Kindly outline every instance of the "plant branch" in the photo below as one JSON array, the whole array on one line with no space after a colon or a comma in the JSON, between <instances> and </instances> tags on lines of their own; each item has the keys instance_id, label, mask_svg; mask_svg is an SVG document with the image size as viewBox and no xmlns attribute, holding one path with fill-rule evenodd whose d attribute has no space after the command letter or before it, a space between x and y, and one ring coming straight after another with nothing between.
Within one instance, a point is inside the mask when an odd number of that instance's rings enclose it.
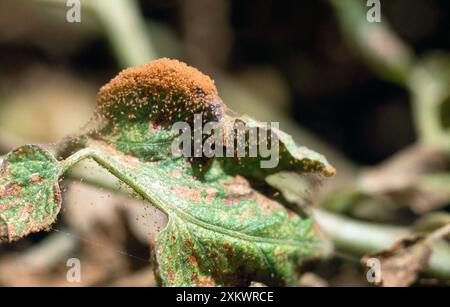
<instances>
[{"instance_id":1,"label":"plant branch","mask_svg":"<svg viewBox=\"0 0 450 307\"><path fill-rule=\"evenodd\" d=\"M386 249L397 241L410 235L412 232L408 227L388 226L380 224L357 221L353 219L330 213L319 209L314 209L314 216L324 232L329 235L331 240L339 250L346 251L359 256L369 253ZM444 280L450 279L450 246L444 240L435 240L430 243L432 253L426 271L428 273Z\"/></svg>"},{"instance_id":2,"label":"plant branch","mask_svg":"<svg viewBox=\"0 0 450 307\"><path fill-rule=\"evenodd\" d=\"M413 116L419 140L423 142L436 144L446 149L450 148L450 143L440 122L439 106L449 94L448 89L448 83L444 74L439 73L439 69L446 70L440 65L430 66L426 65L429 58L417 59L413 53L389 26L388 22L376 23L369 23L366 19L365 2L354 0L330 0L342 32L350 45L371 70L382 79L394 82L402 86L410 92Z\"/></svg>"},{"instance_id":3,"label":"plant branch","mask_svg":"<svg viewBox=\"0 0 450 307\"><path fill-rule=\"evenodd\" d=\"M156 52L150 35L146 29L145 22L139 10L138 4L136 0L90 0L88 1L83 1L81 7L84 13L88 14L95 18L100 27L104 32L121 67L126 67L140 65L157 58ZM43 4L63 8L67 5L65 0L37 0Z\"/></svg>"}]
</instances>

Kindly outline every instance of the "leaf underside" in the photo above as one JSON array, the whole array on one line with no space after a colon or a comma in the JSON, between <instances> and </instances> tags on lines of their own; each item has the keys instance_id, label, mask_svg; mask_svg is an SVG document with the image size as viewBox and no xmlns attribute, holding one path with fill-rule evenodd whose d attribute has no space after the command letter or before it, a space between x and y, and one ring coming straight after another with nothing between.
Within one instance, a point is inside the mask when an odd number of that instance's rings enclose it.
<instances>
[{"instance_id":1,"label":"leaf underside","mask_svg":"<svg viewBox=\"0 0 450 307\"><path fill-rule=\"evenodd\" d=\"M324 157L304 147L298 147L289 135L277 130L272 131L281 142L278 167L263 169L259 167L262 156L250 158L188 158L171 156L170 145L175 135L170 128L175 121L189 117L194 113L201 113L206 120L217 120L225 129L238 120L250 126L263 126L251 118L238 116L230 112L217 95L211 81L192 68L171 60L159 60L136 69L126 70L100 90L98 111L102 127L79 138L76 155L95 160L168 216L168 223L158 236L155 249L156 270L163 284L169 286L220 286L247 285L251 280L261 281L268 285L293 285L297 280L297 269L302 262L317 251L316 239L312 229L312 221L289 210L262 189L255 189L256 184L264 185L266 176L281 171L331 175L335 172ZM0 184L0 216L7 227L10 240L47 227L53 223L60 206L59 188L57 182L62 167L49 153L37 147L24 147L9 155L3 163L3 172ZM19 185L18 193L11 188L14 184Z\"/></svg>"},{"instance_id":2,"label":"leaf underside","mask_svg":"<svg viewBox=\"0 0 450 307\"><path fill-rule=\"evenodd\" d=\"M212 161L200 178L195 175L194 167L183 158L153 162L135 162L128 156L116 152L111 160L102 143L90 142L90 148L113 168L113 172L120 173L124 181L130 183L137 192L168 215L168 223L157 239L156 256L161 279L165 285L189 286L194 285L243 285L252 280L259 280L269 284L277 285L292 284L296 280L295 268L300 265L304 257L315 251L314 245L316 241L311 231L312 223L311 219L303 219L280 204L253 189L244 177L227 175L217 161Z\"/></svg>"},{"instance_id":3,"label":"leaf underside","mask_svg":"<svg viewBox=\"0 0 450 307\"><path fill-rule=\"evenodd\" d=\"M14 241L32 232L47 230L51 224L55 221L61 205L61 192L58 183L58 177L60 174L60 167L59 162L55 159L51 153L40 147L35 145L25 145L10 153L5 159L2 164L0 182L0 227L1 241Z\"/></svg>"}]
</instances>

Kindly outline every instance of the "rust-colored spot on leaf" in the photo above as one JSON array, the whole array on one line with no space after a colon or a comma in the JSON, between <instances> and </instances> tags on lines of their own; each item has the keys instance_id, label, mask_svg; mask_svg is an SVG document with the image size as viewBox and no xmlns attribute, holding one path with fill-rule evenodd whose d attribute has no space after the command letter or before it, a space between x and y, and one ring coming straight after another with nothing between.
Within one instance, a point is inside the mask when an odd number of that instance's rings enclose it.
<instances>
[{"instance_id":1,"label":"rust-colored spot on leaf","mask_svg":"<svg viewBox=\"0 0 450 307\"><path fill-rule=\"evenodd\" d=\"M189 255L188 258L189 263L194 266L198 266L198 262L195 256L191 255Z\"/></svg>"},{"instance_id":2,"label":"rust-colored spot on leaf","mask_svg":"<svg viewBox=\"0 0 450 307\"><path fill-rule=\"evenodd\" d=\"M216 286L216 283L214 279L210 277L201 275L195 277L195 284L200 287L212 287Z\"/></svg>"},{"instance_id":3,"label":"rust-colored spot on leaf","mask_svg":"<svg viewBox=\"0 0 450 307\"><path fill-rule=\"evenodd\" d=\"M40 182L44 179L42 177L36 174L32 176L29 181L31 183L35 183Z\"/></svg>"},{"instance_id":4,"label":"rust-colored spot on leaf","mask_svg":"<svg viewBox=\"0 0 450 307\"><path fill-rule=\"evenodd\" d=\"M201 200L201 190L194 188L187 187L182 185L178 185L174 187L174 189L175 193L180 197L185 198L192 201L197 201L197 202Z\"/></svg>"},{"instance_id":5,"label":"rust-colored spot on leaf","mask_svg":"<svg viewBox=\"0 0 450 307\"><path fill-rule=\"evenodd\" d=\"M174 275L173 271L169 268L166 272L167 272L168 279L171 281L174 280Z\"/></svg>"},{"instance_id":6,"label":"rust-colored spot on leaf","mask_svg":"<svg viewBox=\"0 0 450 307\"><path fill-rule=\"evenodd\" d=\"M192 242L188 240L184 240L183 242L185 247L189 250L191 250L194 246Z\"/></svg>"},{"instance_id":7,"label":"rust-colored spot on leaf","mask_svg":"<svg viewBox=\"0 0 450 307\"><path fill-rule=\"evenodd\" d=\"M4 196L2 197L13 197L19 195L21 188L21 186L17 184L11 184L6 186L6 189L4 189Z\"/></svg>"}]
</instances>

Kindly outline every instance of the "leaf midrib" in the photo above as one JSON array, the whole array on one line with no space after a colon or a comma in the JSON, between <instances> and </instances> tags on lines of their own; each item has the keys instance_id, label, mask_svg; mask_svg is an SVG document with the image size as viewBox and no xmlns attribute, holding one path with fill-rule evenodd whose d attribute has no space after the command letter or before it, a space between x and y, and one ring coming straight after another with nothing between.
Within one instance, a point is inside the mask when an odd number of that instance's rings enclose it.
<instances>
[{"instance_id":1,"label":"leaf midrib","mask_svg":"<svg viewBox=\"0 0 450 307\"><path fill-rule=\"evenodd\" d=\"M303 241L286 240L265 238L246 234L238 231L228 229L203 221L192 215L168 203L161 200L159 196L143 189L136 190L134 187L127 183L129 185L139 194L153 204L154 202L158 202L157 206L165 209L166 213L168 214L169 218L173 215L187 223L194 224L195 226L203 228L207 230L229 236L233 238L244 240L254 243L261 243L279 245L286 245L298 247L305 247L305 245L311 244L311 242ZM161 171L153 166L147 166L156 172L161 173ZM127 178L131 183L133 180L127 176Z\"/></svg>"},{"instance_id":2,"label":"leaf midrib","mask_svg":"<svg viewBox=\"0 0 450 307\"><path fill-rule=\"evenodd\" d=\"M240 232L228 229L205 222L185 212L166 202L162 201L158 195L146 190L138 184L129 176L127 171L123 171L124 167L117 159L108 157L101 149L86 148L81 150L66 160L65 165L62 169L66 169L83 159L91 157L100 165L120 180L132 188L138 194L160 210L167 214L169 219L175 217L201 228L237 239L244 240L253 243L257 243L298 247L305 247L314 244L314 242L277 239L266 238L244 234ZM158 174L162 172L153 166L146 165ZM163 231L167 229L166 227Z\"/></svg>"}]
</instances>

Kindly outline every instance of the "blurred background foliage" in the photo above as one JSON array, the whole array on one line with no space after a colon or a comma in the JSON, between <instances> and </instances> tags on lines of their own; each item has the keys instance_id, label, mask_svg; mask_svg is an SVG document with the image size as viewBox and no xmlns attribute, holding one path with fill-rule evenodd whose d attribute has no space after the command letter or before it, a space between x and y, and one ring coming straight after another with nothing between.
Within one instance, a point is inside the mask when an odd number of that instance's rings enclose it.
<instances>
[{"instance_id":1,"label":"blurred background foliage","mask_svg":"<svg viewBox=\"0 0 450 307\"><path fill-rule=\"evenodd\" d=\"M332 248L316 262L308 264L298 285L322 286L331 285L369 285L360 256L375 252L385 266L383 285L448 284L450 279L450 247L446 238L450 221L450 2L443 0L397 0L381 1L382 23L367 23L365 0L298 1L176 0L81 0L81 23L67 23L65 0L1 0L0 8L0 154L24 143L55 143L68 134L75 134L90 118L97 90L125 67L141 64L160 57L177 57L215 78L222 99L232 108L263 121L280 121L280 128L292 134L297 142L325 154L339 173L334 179L308 178L290 174L280 174L268 180L270 184L279 188L287 198L315 216ZM150 206L110 191L67 180L64 196L65 206L60 219L51 233L37 234L13 244L0 246L0 285L66 285L66 258L79 257L83 266L81 285L156 285L147 261L149 245L160 228L164 226L165 218ZM77 171L93 173L92 177L111 180L106 173L92 165L84 165ZM405 236L409 239L392 244Z\"/></svg>"}]
</instances>

